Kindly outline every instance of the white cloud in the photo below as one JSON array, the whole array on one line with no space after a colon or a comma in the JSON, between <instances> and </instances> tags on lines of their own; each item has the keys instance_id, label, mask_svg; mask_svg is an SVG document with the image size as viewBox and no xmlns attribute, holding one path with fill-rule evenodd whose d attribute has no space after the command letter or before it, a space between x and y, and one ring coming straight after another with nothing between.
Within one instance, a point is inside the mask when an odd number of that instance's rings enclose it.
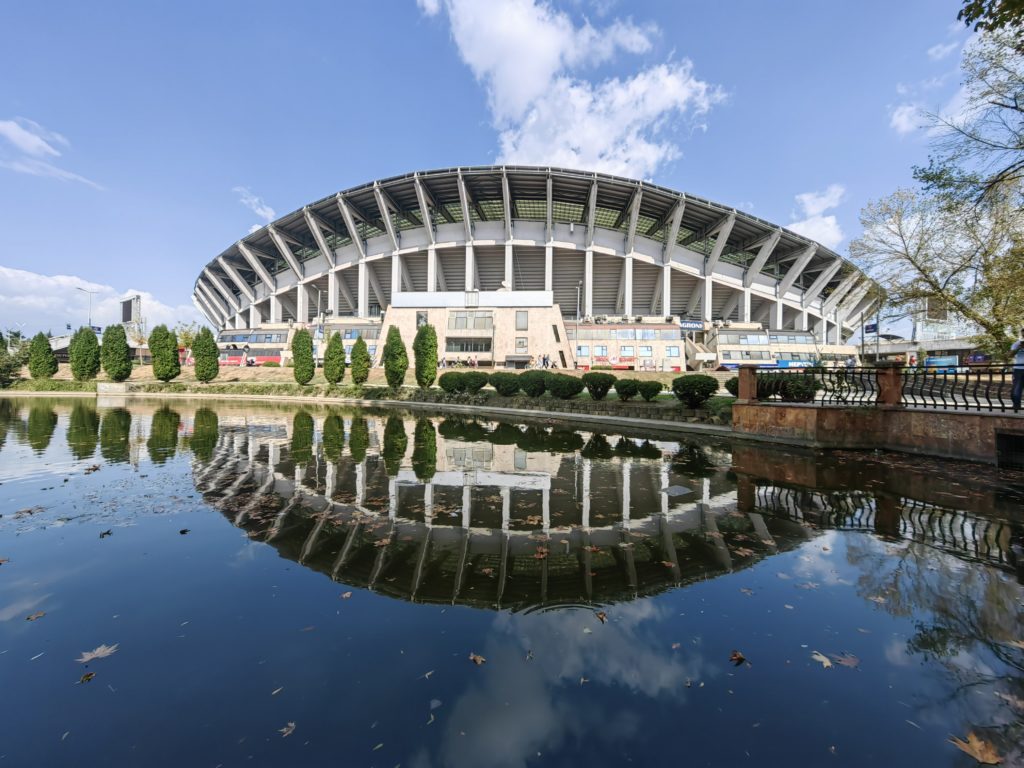
<instances>
[{"instance_id":1,"label":"white cloud","mask_svg":"<svg viewBox=\"0 0 1024 768\"><path fill-rule=\"evenodd\" d=\"M426 16L432 17L438 14L440 10L440 0L416 0L417 5Z\"/></svg>"},{"instance_id":2,"label":"white cloud","mask_svg":"<svg viewBox=\"0 0 1024 768\"><path fill-rule=\"evenodd\" d=\"M19 173L36 176L54 178L64 181L76 181L99 190L103 189L100 185L80 175L60 168L41 158L58 158L62 153L56 146L70 147L69 141L60 134L46 129L37 123L22 117L16 117L11 120L0 120L0 139L4 139L7 143L0 142L0 167Z\"/></svg>"},{"instance_id":3,"label":"white cloud","mask_svg":"<svg viewBox=\"0 0 1024 768\"><path fill-rule=\"evenodd\" d=\"M459 54L486 90L494 127L499 131L499 162L584 167L623 175L648 177L663 163L679 156L678 146L659 135L687 116L691 128L723 96L719 89L694 77L689 60L657 64L630 76L593 81L580 76L579 71L611 61L618 53L642 54L651 51L658 30L619 19L599 29L586 20L577 25L568 15L539 0L496 0L485 4L464 0L445 0L444 5Z\"/></svg>"},{"instance_id":4,"label":"white cloud","mask_svg":"<svg viewBox=\"0 0 1024 768\"><path fill-rule=\"evenodd\" d=\"M92 324L103 326L120 321L120 299L140 294L143 315L150 328L161 323L172 325L180 321L207 323L191 303L173 306L161 302L148 292L132 289L118 290L112 286L91 282L73 275L45 275L28 271L0 266L0 329L16 328L23 323L25 333L50 330L57 334L63 332L68 322L75 328L87 324L89 317L89 295L81 290L92 291Z\"/></svg>"},{"instance_id":5,"label":"white cloud","mask_svg":"<svg viewBox=\"0 0 1024 768\"><path fill-rule=\"evenodd\" d=\"M938 61L947 57L960 47L960 43L956 41L944 44L940 43L934 45L927 50L927 54L930 59L934 61Z\"/></svg>"},{"instance_id":6,"label":"white cloud","mask_svg":"<svg viewBox=\"0 0 1024 768\"><path fill-rule=\"evenodd\" d=\"M240 186L236 186L231 190L239 195L239 202L253 212L266 223L269 223L276 218L275 210L264 202L263 199L253 193L248 187Z\"/></svg>"},{"instance_id":7,"label":"white cloud","mask_svg":"<svg viewBox=\"0 0 1024 768\"><path fill-rule=\"evenodd\" d=\"M795 220L788 225L788 229L807 237L831 249L836 248L845 236L835 216L825 214L825 212L837 207L845 196L845 187L839 184L831 184L823 192L811 192L798 194L795 198L801 213L793 215ZM805 218L797 219L801 215Z\"/></svg>"},{"instance_id":8,"label":"white cloud","mask_svg":"<svg viewBox=\"0 0 1024 768\"><path fill-rule=\"evenodd\" d=\"M904 103L897 106L891 111L890 118L890 127L894 129L899 135L905 135L913 132L922 126L922 113L919 105L912 103Z\"/></svg>"}]
</instances>

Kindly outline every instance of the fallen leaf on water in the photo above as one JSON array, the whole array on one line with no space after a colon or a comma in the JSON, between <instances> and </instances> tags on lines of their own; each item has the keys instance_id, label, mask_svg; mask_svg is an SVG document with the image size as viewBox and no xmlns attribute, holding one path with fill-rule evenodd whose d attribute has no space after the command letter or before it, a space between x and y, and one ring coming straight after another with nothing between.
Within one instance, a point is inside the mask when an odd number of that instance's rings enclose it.
<instances>
[{"instance_id":1,"label":"fallen leaf on water","mask_svg":"<svg viewBox=\"0 0 1024 768\"><path fill-rule=\"evenodd\" d=\"M100 645L91 651L83 652L80 658L75 660L80 663L87 663L96 659L104 658L108 657L117 651L119 644L116 643L109 646L105 644Z\"/></svg>"},{"instance_id":2,"label":"fallen leaf on water","mask_svg":"<svg viewBox=\"0 0 1024 768\"><path fill-rule=\"evenodd\" d=\"M589 679L584 677L581 677L580 680L580 685L582 686L584 683L589 682Z\"/></svg>"},{"instance_id":3,"label":"fallen leaf on water","mask_svg":"<svg viewBox=\"0 0 1024 768\"><path fill-rule=\"evenodd\" d=\"M471 652L468 659L478 666L483 664L487 661L483 656Z\"/></svg>"},{"instance_id":4,"label":"fallen leaf on water","mask_svg":"<svg viewBox=\"0 0 1024 768\"><path fill-rule=\"evenodd\" d=\"M798 588L810 590L819 588L819 584L814 582L805 582L800 584L796 585Z\"/></svg>"},{"instance_id":5,"label":"fallen leaf on water","mask_svg":"<svg viewBox=\"0 0 1024 768\"><path fill-rule=\"evenodd\" d=\"M596 546L591 545L583 548L585 552L586 551L588 552L595 553L600 552L600 548Z\"/></svg>"},{"instance_id":6,"label":"fallen leaf on water","mask_svg":"<svg viewBox=\"0 0 1024 768\"><path fill-rule=\"evenodd\" d=\"M379 743L370 751L377 751L383 747L384 745L383 743Z\"/></svg>"},{"instance_id":7,"label":"fallen leaf on water","mask_svg":"<svg viewBox=\"0 0 1024 768\"><path fill-rule=\"evenodd\" d=\"M101 539L106 538L104 537L112 536L112 530L108 529L108 530L100 532L99 537Z\"/></svg>"},{"instance_id":8,"label":"fallen leaf on water","mask_svg":"<svg viewBox=\"0 0 1024 768\"><path fill-rule=\"evenodd\" d=\"M794 606L789 604L784 604L784 608L786 609L793 610L794 608Z\"/></svg>"},{"instance_id":9,"label":"fallen leaf on water","mask_svg":"<svg viewBox=\"0 0 1024 768\"><path fill-rule=\"evenodd\" d=\"M489 567L481 569L481 573L484 575L488 576L492 576L495 572L493 568Z\"/></svg>"},{"instance_id":10,"label":"fallen leaf on water","mask_svg":"<svg viewBox=\"0 0 1024 768\"><path fill-rule=\"evenodd\" d=\"M588 627L584 627L583 630L582 630L584 634L592 634L592 630Z\"/></svg>"},{"instance_id":11,"label":"fallen leaf on water","mask_svg":"<svg viewBox=\"0 0 1024 768\"><path fill-rule=\"evenodd\" d=\"M835 663L848 668L858 668L860 661L858 657L847 652L843 652L842 654L830 654L831 658Z\"/></svg>"},{"instance_id":12,"label":"fallen leaf on water","mask_svg":"<svg viewBox=\"0 0 1024 768\"><path fill-rule=\"evenodd\" d=\"M731 662L736 666L742 665L746 660L745 656L741 652L737 650L733 650L730 655L729 660Z\"/></svg>"},{"instance_id":13,"label":"fallen leaf on water","mask_svg":"<svg viewBox=\"0 0 1024 768\"><path fill-rule=\"evenodd\" d=\"M597 611L596 616L602 624L606 623L607 619L607 614L603 611Z\"/></svg>"},{"instance_id":14,"label":"fallen leaf on water","mask_svg":"<svg viewBox=\"0 0 1024 768\"><path fill-rule=\"evenodd\" d=\"M273 691L272 690L271 696L275 696L284 690L284 686L280 687L279 687Z\"/></svg>"},{"instance_id":15,"label":"fallen leaf on water","mask_svg":"<svg viewBox=\"0 0 1024 768\"><path fill-rule=\"evenodd\" d=\"M740 591L744 594L750 596L752 596L754 593L752 589L746 587L742 587L739 591Z\"/></svg>"},{"instance_id":16,"label":"fallen leaf on water","mask_svg":"<svg viewBox=\"0 0 1024 768\"><path fill-rule=\"evenodd\" d=\"M526 658L527 661L532 660L534 659L534 655L532 649L528 649L527 651Z\"/></svg>"},{"instance_id":17,"label":"fallen leaf on water","mask_svg":"<svg viewBox=\"0 0 1024 768\"><path fill-rule=\"evenodd\" d=\"M387 546L389 542L388 539L382 539L375 541L373 546L380 548Z\"/></svg>"},{"instance_id":18,"label":"fallen leaf on water","mask_svg":"<svg viewBox=\"0 0 1024 768\"><path fill-rule=\"evenodd\" d=\"M876 595L874 596L869 596L867 599L879 605L886 604L886 598L881 596Z\"/></svg>"},{"instance_id":19,"label":"fallen leaf on water","mask_svg":"<svg viewBox=\"0 0 1024 768\"><path fill-rule=\"evenodd\" d=\"M675 642L671 644L671 648L672 650L676 650L680 648L681 647L681 643L677 642Z\"/></svg>"},{"instance_id":20,"label":"fallen leaf on water","mask_svg":"<svg viewBox=\"0 0 1024 768\"><path fill-rule=\"evenodd\" d=\"M282 738L286 737L292 734L296 727L296 723L292 721L288 721L285 727L277 730L282 734Z\"/></svg>"},{"instance_id":21,"label":"fallen leaf on water","mask_svg":"<svg viewBox=\"0 0 1024 768\"><path fill-rule=\"evenodd\" d=\"M26 617L26 621L35 621L45 616L45 611L38 611Z\"/></svg>"},{"instance_id":22,"label":"fallen leaf on water","mask_svg":"<svg viewBox=\"0 0 1024 768\"><path fill-rule=\"evenodd\" d=\"M1019 710L1024 710L1024 700L1014 695L1001 692L996 692L995 695L1006 702L1013 707Z\"/></svg>"},{"instance_id":23,"label":"fallen leaf on water","mask_svg":"<svg viewBox=\"0 0 1024 768\"><path fill-rule=\"evenodd\" d=\"M829 658L817 651L814 651L811 655L812 659L822 664L823 668L828 669L833 667L833 665Z\"/></svg>"},{"instance_id":24,"label":"fallen leaf on water","mask_svg":"<svg viewBox=\"0 0 1024 768\"><path fill-rule=\"evenodd\" d=\"M973 758L979 763L986 765L994 765L1002 763L1002 758L991 744L979 738L972 732L968 732L966 742L954 736L949 738L948 741Z\"/></svg>"},{"instance_id":25,"label":"fallen leaf on water","mask_svg":"<svg viewBox=\"0 0 1024 768\"><path fill-rule=\"evenodd\" d=\"M536 552L533 557L536 559L545 559L548 555L549 550L544 547L538 546L536 548Z\"/></svg>"},{"instance_id":26,"label":"fallen leaf on water","mask_svg":"<svg viewBox=\"0 0 1024 768\"><path fill-rule=\"evenodd\" d=\"M353 593L351 591L347 591L347 592L342 593L341 598L343 599L347 599L351 598Z\"/></svg>"},{"instance_id":27,"label":"fallen leaf on water","mask_svg":"<svg viewBox=\"0 0 1024 768\"><path fill-rule=\"evenodd\" d=\"M179 530L179 534L182 535L186 535L190 533L190 529L185 528Z\"/></svg>"},{"instance_id":28,"label":"fallen leaf on water","mask_svg":"<svg viewBox=\"0 0 1024 768\"><path fill-rule=\"evenodd\" d=\"M669 568L673 568L675 565L673 562L669 561L661 561L662 565Z\"/></svg>"},{"instance_id":29,"label":"fallen leaf on water","mask_svg":"<svg viewBox=\"0 0 1024 768\"><path fill-rule=\"evenodd\" d=\"M84 674L83 674L77 684L84 684L90 682L95 676L95 672L89 672Z\"/></svg>"}]
</instances>

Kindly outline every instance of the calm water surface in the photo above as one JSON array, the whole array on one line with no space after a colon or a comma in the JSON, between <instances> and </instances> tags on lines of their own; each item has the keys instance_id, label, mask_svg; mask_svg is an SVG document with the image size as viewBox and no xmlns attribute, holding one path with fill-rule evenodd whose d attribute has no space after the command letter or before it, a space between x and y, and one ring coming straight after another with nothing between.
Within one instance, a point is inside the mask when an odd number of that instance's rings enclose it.
<instances>
[{"instance_id":1,"label":"calm water surface","mask_svg":"<svg viewBox=\"0 0 1024 768\"><path fill-rule=\"evenodd\" d=\"M890 456L810 455L770 448L592 433L536 422L522 425L397 413L224 404L0 399L0 677L5 707L0 722L0 764L16 766L478 766L675 765L970 766L976 763L946 740L973 731L996 747L1007 765L1021 765L1024 739L1024 476L971 466Z\"/></svg>"}]
</instances>

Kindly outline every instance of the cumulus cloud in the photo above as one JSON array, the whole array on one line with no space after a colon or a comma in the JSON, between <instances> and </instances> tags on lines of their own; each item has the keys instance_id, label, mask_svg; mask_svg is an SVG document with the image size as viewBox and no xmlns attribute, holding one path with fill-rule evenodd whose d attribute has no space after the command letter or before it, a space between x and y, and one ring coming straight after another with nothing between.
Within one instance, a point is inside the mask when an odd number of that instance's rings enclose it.
<instances>
[{"instance_id":1,"label":"cumulus cloud","mask_svg":"<svg viewBox=\"0 0 1024 768\"><path fill-rule=\"evenodd\" d=\"M417 5L426 16L432 17L437 15L440 10L440 0L416 0Z\"/></svg>"},{"instance_id":2,"label":"cumulus cloud","mask_svg":"<svg viewBox=\"0 0 1024 768\"><path fill-rule=\"evenodd\" d=\"M960 43L956 41L946 43L939 43L931 47L927 50L927 54L930 59L934 61L938 61L947 57L960 47Z\"/></svg>"},{"instance_id":3,"label":"cumulus cloud","mask_svg":"<svg viewBox=\"0 0 1024 768\"><path fill-rule=\"evenodd\" d=\"M799 211L788 226L790 230L814 240L831 249L836 248L845 236L834 214L825 215L826 212L837 207L845 196L845 187L840 184L831 184L824 191L802 193L795 196Z\"/></svg>"},{"instance_id":4,"label":"cumulus cloud","mask_svg":"<svg viewBox=\"0 0 1024 768\"><path fill-rule=\"evenodd\" d=\"M577 24L566 14L539 0L496 0L485 4L464 0L446 0L437 7L446 11L458 53L485 89L493 123L499 134L499 162L585 167L623 175L648 177L663 163L679 156L679 147L664 135L684 119L689 127L702 127L700 120L723 96L720 89L695 77L690 60L670 61L648 67L630 76L589 80L580 73L613 60L618 54L648 54L658 34L655 28L619 18L598 29L588 21ZM420 0L420 7L429 14L437 0Z\"/></svg>"},{"instance_id":5,"label":"cumulus cloud","mask_svg":"<svg viewBox=\"0 0 1024 768\"><path fill-rule=\"evenodd\" d=\"M148 292L133 289L119 290L112 286L91 282L73 275L45 275L28 271L0 266L0 329L23 327L25 333L50 330L57 334L62 333L69 322L75 328L87 324L89 316L89 295L83 291L92 291L92 324L103 326L120 321L120 299L136 295L141 295L142 314L150 328L161 323L171 326L180 321L207 323L191 303L174 306L163 303Z\"/></svg>"},{"instance_id":6,"label":"cumulus cloud","mask_svg":"<svg viewBox=\"0 0 1024 768\"><path fill-rule=\"evenodd\" d=\"M231 190L239 195L239 202L243 205L248 208L267 224L276 218L275 210L264 202L262 198L254 194L248 187L242 186L236 186ZM249 230L254 231L261 227L257 226Z\"/></svg>"},{"instance_id":7,"label":"cumulus cloud","mask_svg":"<svg viewBox=\"0 0 1024 768\"><path fill-rule=\"evenodd\" d=\"M902 136L913 132L922 126L922 112L919 105L912 103L902 103L893 108L890 114L890 127Z\"/></svg>"},{"instance_id":8,"label":"cumulus cloud","mask_svg":"<svg viewBox=\"0 0 1024 768\"><path fill-rule=\"evenodd\" d=\"M75 181L97 189L103 189L100 185L80 175L60 168L46 158L61 158L62 152L58 147L67 148L71 143L61 134L46 129L34 121L19 116L9 120L0 120L0 167L19 173L36 176L54 178L63 181Z\"/></svg>"}]
</instances>

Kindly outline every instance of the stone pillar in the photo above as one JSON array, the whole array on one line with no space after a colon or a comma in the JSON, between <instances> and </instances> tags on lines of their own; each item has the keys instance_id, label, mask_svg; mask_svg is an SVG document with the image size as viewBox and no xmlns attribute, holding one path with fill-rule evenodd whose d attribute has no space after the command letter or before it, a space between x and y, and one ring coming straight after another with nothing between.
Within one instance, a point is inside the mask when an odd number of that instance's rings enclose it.
<instances>
[{"instance_id":1,"label":"stone pillar","mask_svg":"<svg viewBox=\"0 0 1024 768\"><path fill-rule=\"evenodd\" d=\"M751 291L747 288L742 289L741 302L741 311L740 318L741 322L747 323L751 322Z\"/></svg>"},{"instance_id":2,"label":"stone pillar","mask_svg":"<svg viewBox=\"0 0 1024 768\"><path fill-rule=\"evenodd\" d=\"M757 397L756 375L758 369L758 365L742 365L739 370L739 385L738 400L748 402L757 402Z\"/></svg>"},{"instance_id":3,"label":"stone pillar","mask_svg":"<svg viewBox=\"0 0 1024 768\"><path fill-rule=\"evenodd\" d=\"M392 254L391 259L391 289L392 297L403 290L402 279L402 269L403 267L401 257L397 254Z\"/></svg>"},{"instance_id":4,"label":"stone pillar","mask_svg":"<svg viewBox=\"0 0 1024 768\"><path fill-rule=\"evenodd\" d=\"M337 316L339 308L338 303L339 298L338 275L336 271L332 269L328 273L328 296L327 311L332 316Z\"/></svg>"},{"instance_id":5,"label":"stone pillar","mask_svg":"<svg viewBox=\"0 0 1024 768\"><path fill-rule=\"evenodd\" d=\"M249 328L255 328L260 326L262 322L261 312L255 303L251 303L248 309L249 319Z\"/></svg>"},{"instance_id":6,"label":"stone pillar","mask_svg":"<svg viewBox=\"0 0 1024 768\"><path fill-rule=\"evenodd\" d=\"M784 306L782 300L778 298L772 308L772 318L770 324L770 328L774 330L782 330L784 326Z\"/></svg>"},{"instance_id":7,"label":"stone pillar","mask_svg":"<svg viewBox=\"0 0 1024 768\"><path fill-rule=\"evenodd\" d=\"M368 317L369 311L368 307L369 303L369 292L367 264L361 260L358 265L358 294L357 301L359 317L364 318Z\"/></svg>"},{"instance_id":8,"label":"stone pillar","mask_svg":"<svg viewBox=\"0 0 1024 768\"><path fill-rule=\"evenodd\" d=\"M879 366L876 371L878 388L877 405L894 406L900 406L902 402L902 390L903 386L902 371L902 365L898 363L894 365Z\"/></svg>"},{"instance_id":9,"label":"stone pillar","mask_svg":"<svg viewBox=\"0 0 1024 768\"><path fill-rule=\"evenodd\" d=\"M713 290L713 279L709 276L705 276L703 286L703 294L701 304L702 321L706 322L712 322Z\"/></svg>"}]
</instances>

